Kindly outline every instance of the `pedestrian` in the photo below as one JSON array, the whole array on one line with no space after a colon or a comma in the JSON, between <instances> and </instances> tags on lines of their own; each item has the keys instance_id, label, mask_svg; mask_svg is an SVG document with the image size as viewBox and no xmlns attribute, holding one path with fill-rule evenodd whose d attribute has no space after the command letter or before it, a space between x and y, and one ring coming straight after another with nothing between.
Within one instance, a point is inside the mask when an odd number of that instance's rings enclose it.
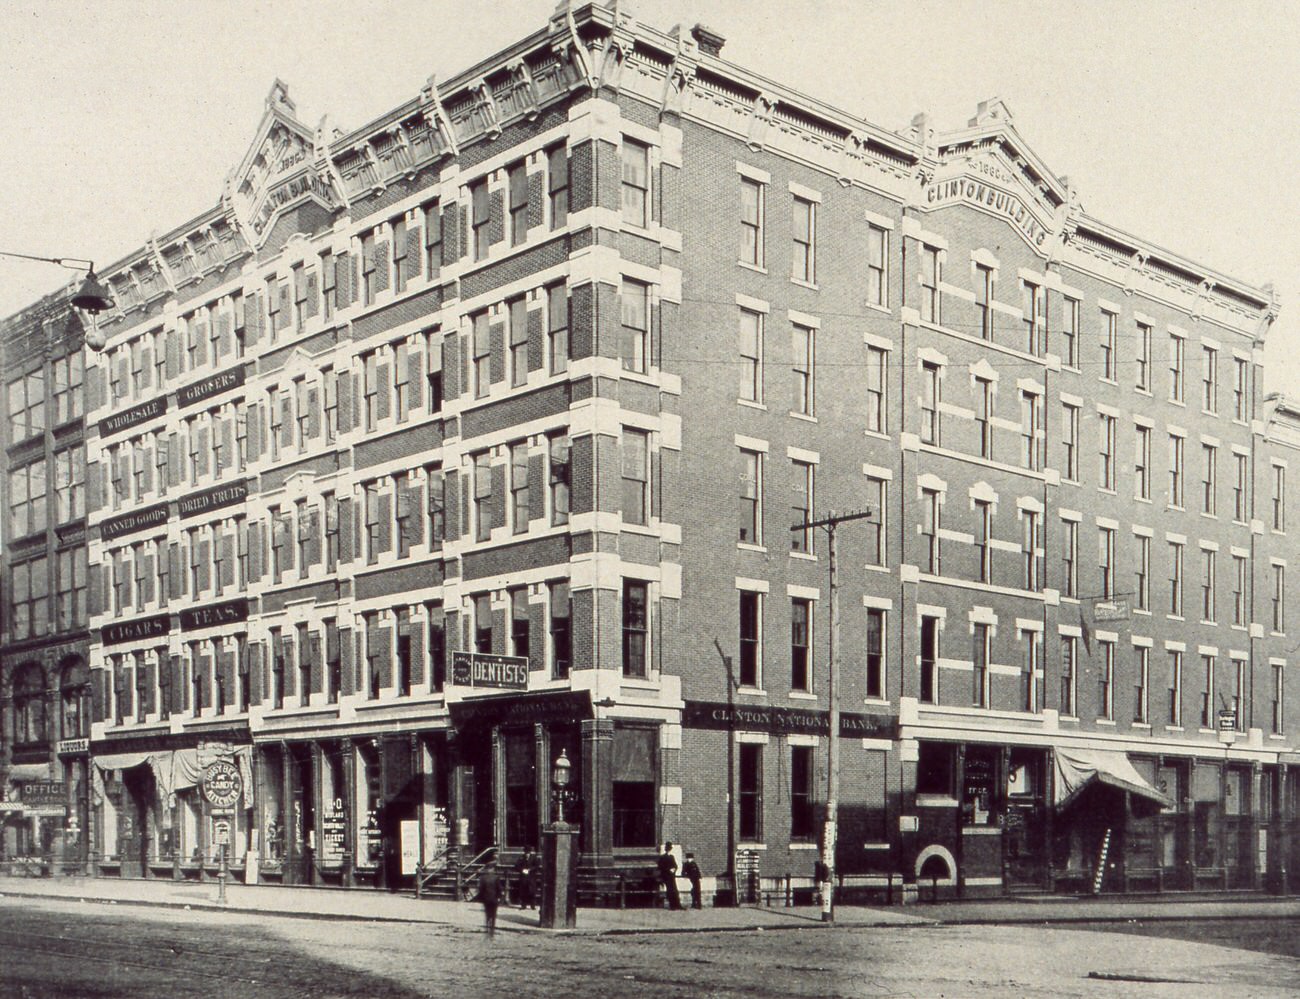
<instances>
[{"instance_id":1,"label":"pedestrian","mask_svg":"<svg viewBox=\"0 0 1300 999\"><path fill-rule=\"evenodd\" d=\"M520 909L535 908L535 903L534 881L536 865L536 856L530 847L523 854L517 862L514 869L516 901Z\"/></svg>"},{"instance_id":2,"label":"pedestrian","mask_svg":"<svg viewBox=\"0 0 1300 999\"><path fill-rule=\"evenodd\" d=\"M489 938L494 936L496 919L500 893L500 884L495 855L490 854L479 877L479 886L478 897L483 906L485 923L485 929Z\"/></svg>"},{"instance_id":3,"label":"pedestrian","mask_svg":"<svg viewBox=\"0 0 1300 999\"><path fill-rule=\"evenodd\" d=\"M676 911L681 911L682 907L676 881L677 861L672 851L673 845L669 840L665 845L663 853L658 857L658 871L660 883L666 893L669 909Z\"/></svg>"},{"instance_id":4,"label":"pedestrian","mask_svg":"<svg viewBox=\"0 0 1300 999\"><path fill-rule=\"evenodd\" d=\"M691 890L692 908L698 910L702 908L701 891L701 872L692 852L687 852L682 870L683 875L689 880Z\"/></svg>"}]
</instances>

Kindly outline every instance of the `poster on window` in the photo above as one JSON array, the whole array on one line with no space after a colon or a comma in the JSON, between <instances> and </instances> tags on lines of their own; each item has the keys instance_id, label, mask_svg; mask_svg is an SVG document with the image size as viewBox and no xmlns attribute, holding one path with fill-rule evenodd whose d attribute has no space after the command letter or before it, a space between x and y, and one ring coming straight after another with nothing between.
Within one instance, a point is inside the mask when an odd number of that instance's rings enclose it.
<instances>
[{"instance_id":1,"label":"poster on window","mask_svg":"<svg viewBox=\"0 0 1300 999\"><path fill-rule=\"evenodd\" d=\"M345 848L346 828L346 817L342 798L325 799L322 812L321 862L340 862Z\"/></svg>"}]
</instances>

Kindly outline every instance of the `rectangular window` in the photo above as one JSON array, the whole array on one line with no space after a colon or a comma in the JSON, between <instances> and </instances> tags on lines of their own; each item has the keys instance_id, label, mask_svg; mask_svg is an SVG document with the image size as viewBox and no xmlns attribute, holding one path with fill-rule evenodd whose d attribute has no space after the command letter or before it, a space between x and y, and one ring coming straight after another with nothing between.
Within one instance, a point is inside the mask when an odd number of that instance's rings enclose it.
<instances>
[{"instance_id":1,"label":"rectangular window","mask_svg":"<svg viewBox=\"0 0 1300 999\"><path fill-rule=\"evenodd\" d=\"M811 634L812 622L811 601L795 597L791 602L791 689L798 691L812 691L812 667Z\"/></svg>"},{"instance_id":2,"label":"rectangular window","mask_svg":"<svg viewBox=\"0 0 1300 999\"><path fill-rule=\"evenodd\" d=\"M309 637L308 627L305 623L296 626L298 662L298 684L299 704L304 707L308 706L310 702L312 667L312 651L319 652L318 646L314 651L312 645L318 643L318 639L313 636Z\"/></svg>"},{"instance_id":3,"label":"rectangular window","mask_svg":"<svg viewBox=\"0 0 1300 999\"><path fill-rule=\"evenodd\" d=\"M737 834L742 842L760 842L762 838L762 789L763 785L762 758L763 745L758 743L741 743L738 747L738 774L737 778L738 820Z\"/></svg>"},{"instance_id":4,"label":"rectangular window","mask_svg":"<svg viewBox=\"0 0 1300 999\"><path fill-rule=\"evenodd\" d=\"M1167 724L1174 726L1181 726L1181 688L1182 652L1170 650L1169 655L1169 667Z\"/></svg>"},{"instance_id":5,"label":"rectangular window","mask_svg":"<svg viewBox=\"0 0 1300 999\"><path fill-rule=\"evenodd\" d=\"M814 796L814 748L810 746L791 745L790 794L791 818L790 836L792 841L812 841L816 838Z\"/></svg>"},{"instance_id":6,"label":"rectangular window","mask_svg":"<svg viewBox=\"0 0 1300 999\"><path fill-rule=\"evenodd\" d=\"M1185 342L1183 338L1170 333L1170 390L1169 399L1180 404L1184 399L1185 355Z\"/></svg>"},{"instance_id":7,"label":"rectangular window","mask_svg":"<svg viewBox=\"0 0 1300 999\"><path fill-rule=\"evenodd\" d=\"M1203 345L1202 370L1202 380L1203 384L1202 399L1202 410L1209 413L1217 412L1218 360L1218 352L1213 348Z\"/></svg>"},{"instance_id":8,"label":"rectangular window","mask_svg":"<svg viewBox=\"0 0 1300 999\"><path fill-rule=\"evenodd\" d=\"M1114 596L1115 544L1115 529L1099 527L1099 573L1100 597L1105 600L1109 600Z\"/></svg>"},{"instance_id":9,"label":"rectangular window","mask_svg":"<svg viewBox=\"0 0 1300 999\"><path fill-rule=\"evenodd\" d=\"M484 398L489 394L491 383L490 361L491 347L489 316L487 312L483 310L472 317L472 364L475 398Z\"/></svg>"},{"instance_id":10,"label":"rectangular window","mask_svg":"<svg viewBox=\"0 0 1300 999\"><path fill-rule=\"evenodd\" d=\"M622 332L622 365L625 370L646 374L650 365L649 285L624 277L621 286L620 297Z\"/></svg>"},{"instance_id":11,"label":"rectangular window","mask_svg":"<svg viewBox=\"0 0 1300 999\"><path fill-rule=\"evenodd\" d=\"M792 259L792 279L812 285L816 280L815 252L816 248L816 204L812 201L793 195L792 200L792 230L793 236Z\"/></svg>"},{"instance_id":12,"label":"rectangular window","mask_svg":"<svg viewBox=\"0 0 1300 999\"><path fill-rule=\"evenodd\" d=\"M1061 661L1060 714L1066 717L1076 717L1077 639L1073 636L1063 636L1061 640Z\"/></svg>"},{"instance_id":13,"label":"rectangular window","mask_svg":"<svg viewBox=\"0 0 1300 999\"><path fill-rule=\"evenodd\" d=\"M482 653L493 653L493 635L491 601L490 594L480 594L473 597L474 605L474 651Z\"/></svg>"},{"instance_id":14,"label":"rectangular window","mask_svg":"<svg viewBox=\"0 0 1300 999\"><path fill-rule=\"evenodd\" d=\"M485 451L473 456L474 470L474 499L473 504L475 524L475 541L490 541L492 526L492 513L491 454Z\"/></svg>"},{"instance_id":15,"label":"rectangular window","mask_svg":"<svg viewBox=\"0 0 1300 999\"><path fill-rule=\"evenodd\" d=\"M525 299L521 297L508 302L509 334L509 351L508 355L511 386L518 387L526 384L528 377L528 319Z\"/></svg>"},{"instance_id":16,"label":"rectangular window","mask_svg":"<svg viewBox=\"0 0 1300 999\"><path fill-rule=\"evenodd\" d=\"M794 495L791 511L791 525L806 523L812 519L814 488L814 473L815 467L812 463L792 460L793 484ZM813 553L813 529L808 528L803 530L791 531L791 551L808 554Z\"/></svg>"},{"instance_id":17,"label":"rectangular window","mask_svg":"<svg viewBox=\"0 0 1300 999\"><path fill-rule=\"evenodd\" d=\"M1246 727L1247 683L1247 662L1243 660L1233 660L1235 682L1231 706L1235 717L1235 727L1238 732L1244 732Z\"/></svg>"},{"instance_id":18,"label":"rectangular window","mask_svg":"<svg viewBox=\"0 0 1300 999\"><path fill-rule=\"evenodd\" d=\"M1139 322L1136 327L1137 345L1136 386L1140 391L1150 391L1152 335L1152 329L1149 325Z\"/></svg>"},{"instance_id":19,"label":"rectangular window","mask_svg":"<svg viewBox=\"0 0 1300 999\"><path fill-rule=\"evenodd\" d=\"M1102 662L1098 677L1099 683L1099 717L1114 721L1115 643L1110 641L1099 642Z\"/></svg>"},{"instance_id":20,"label":"rectangular window","mask_svg":"<svg viewBox=\"0 0 1300 999\"><path fill-rule=\"evenodd\" d=\"M650 447L649 433L645 431L624 427L622 432L620 450L621 454L622 516L625 523L640 525L648 525L651 508L649 470Z\"/></svg>"},{"instance_id":21,"label":"rectangular window","mask_svg":"<svg viewBox=\"0 0 1300 999\"><path fill-rule=\"evenodd\" d=\"M1181 436L1169 435L1169 492L1168 501L1170 506L1176 508L1182 508L1184 499L1184 469L1183 465L1184 451L1184 440Z\"/></svg>"},{"instance_id":22,"label":"rectangular window","mask_svg":"<svg viewBox=\"0 0 1300 999\"><path fill-rule=\"evenodd\" d=\"M867 610L866 629L866 697L874 699L885 699L884 660L885 611L872 608Z\"/></svg>"},{"instance_id":23,"label":"rectangular window","mask_svg":"<svg viewBox=\"0 0 1300 999\"><path fill-rule=\"evenodd\" d=\"M511 246L518 246L527 240L528 221L528 181L525 162L521 160L507 167L507 179L509 198L509 217Z\"/></svg>"},{"instance_id":24,"label":"rectangular window","mask_svg":"<svg viewBox=\"0 0 1300 999\"><path fill-rule=\"evenodd\" d=\"M438 551L442 549L446 534L446 480L441 466L437 465L426 466L427 507L429 520L429 543L431 551Z\"/></svg>"},{"instance_id":25,"label":"rectangular window","mask_svg":"<svg viewBox=\"0 0 1300 999\"><path fill-rule=\"evenodd\" d=\"M82 517L85 512L85 450L81 448L71 448L55 453L55 484L56 516L57 522L61 524Z\"/></svg>"},{"instance_id":26,"label":"rectangular window","mask_svg":"<svg viewBox=\"0 0 1300 999\"><path fill-rule=\"evenodd\" d=\"M739 621L738 634L739 656L738 673L736 681L740 687L757 688L761 686L762 647L761 616L762 595L756 592L739 591Z\"/></svg>"},{"instance_id":27,"label":"rectangular window","mask_svg":"<svg viewBox=\"0 0 1300 999\"><path fill-rule=\"evenodd\" d=\"M867 430L874 433L884 434L888 432L886 402L886 394L887 352L881 348L869 346L867 350L866 373Z\"/></svg>"},{"instance_id":28,"label":"rectangular window","mask_svg":"<svg viewBox=\"0 0 1300 999\"><path fill-rule=\"evenodd\" d=\"M567 154L567 148L563 142L546 149L547 163L547 178L551 228L556 229L566 225L569 205L569 162Z\"/></svg>"},{"instance_id":29,"label":"rectangular window","mask_svg":"<svg viewBox=\"0 0 1300 999\"><path fill-rule=\"evenodd\" d=\"M888 231L881 227L869 223L867 233L867 304L883 307L888 307Z\"/></svg>"},{"instance_id":30,"label":"rectangular window","mask_svg":"<svg viewBox=\"0 0 1300 999\"><path fill-rule=\"evenodd\" d=\"M872 515L869 519L863 522L866 531L867 565L883 567L887 565L886 531L887 491L887 480L868 475L867 480L866 496L868 507Z\"/></svg>"},{"instance_id":31,"label":"rectangular window","mask_svg":"<svg viewBox=\"0 0 1300 999\"><path fill-rule=\"evenodd\" d=\"M372 304L379 284L376 273L379 266L388 267L387 260L379 261L377 255L376 235L373 230L361 236L362 262L362 305ZM279 323L274 325L278 330L288 318L282 315ZM274 305L276 300L268 296L268 300Z\"/></svg>"},{"instance_id":32,"label":"rectangular window","mask_svg":"<svg viewBox=\"0 0 1300 999\"><path fill-rule=\"evenodd\" d=\"M1062 583L1062 595L1069 597L1078 597L1078 523L1070 520L1061 521L1063 546L1062 557L1063 578Z\"/></svg>"},{"instance_id":33,"label":"rectangular window","mask_svg":"<svg viewBox=\"0 0 1300 999\"><path fill-rule=\"evenodd\" d=\"M1284 609L1285 605L1285 567L1274 563L1272 567L1273 571L1271 602L1271 630L1275 633L1284 633L1285 629Z\"/></svg>"},{"instance_id":34,"label":"rectangular window","mask_svg":"<svg viewBox=\"0 0 1300 999\"><path fill-rule=\"evenodd\" d=\"M1150 500L1151 472L1151 428L1140 425L1135 425L1135 496L1140 499Z\"/></svg>"},{"instance_id":35,"label":"rectangular window","mask_svg":"<svg viewBox=\"0 0 1300 999\"><path fill-rule=\"evenodd\" d=\"M1117 380L1116 361L1118 318L1114 313L1102 311L1101 316L1102 329L1101 336L1101 369L1100 376L1103 380L1112 381Z\"/></svg>"},{"instance_id":36,"label":"rectangular window","mask_svg":"<svg viewBox=\"0 0 1300 999\"><path fill-rule=\"evenodd\" d=\"M1284 667L1280 664L1272 664L1271 669L1272 676L1270 713L1272 734L1282 734L1284 730Z\"/></svg>"},{"instance_id":37,"label":"rectangular window","mask_svg":"<svg viewBox=\"0 0 1300 999\"><path fill-rule=\"evenodd\" d=\"M83 414L82 384L83 380L83 356L78 352L55 360L52 364L53 382L52 409L53 425L58 426ZM163 359L164 355L159 349L160 338L155 337L155 359ZM20 439L24 434L15 431L14 440ZM158 382L160 388L162 383L160 378Z\"/></svg>"},{"instance_id":38,"label":"rectangular window","mask_svg":"<svg viewBox=\"0 0 1300 999\"><path fill-rule=\"evenodd\" d=\"M1233 626L1243 627L1247 624L1246 615L1247 557L1233 555L1233 587L1232 591L1233 605Z\"/></svg>"},{"instance_id":39,"label":"rectangular window","mask_svg":"<svg viewBox=\"0 0 1300 999\"><path fill-rule=\"evenodd\" d=\"M556 526L568 523L569 517L570 482L570 439L565 433L548 437L549 497L552 526Z\"/></svg>"},{"instance_id":40,"label":"rectangular window","mask_svg":"<svg viewBox=\"0 0 1300 999\"><path fill-rule=\"evenodd\" d=\"M986 501L976 500L974 504L975 509L974 524L974 544L978 562L977 579L981 582L990 582L992 572L990 541L992 505Z\"/></svg>"},{"instance_id":41,"label":"rectangular window","mask_svg":"<svg viewBox=\"0 0 1300 999\"><path fill-rule=\"evenodd\" d=\"M763 317L761 313L740 309L739 350L741 366L739 390L739 398L743 401L763 403Z\"/></svg>"},{"instance_id":42,"label":"rectangular window","mask_svg":"<svg viewBox=\"0 0 1300 999\"><path fill-rule=\"evenodd\" d=\"M940 509L939 494L937 490L926 489L922 490L922 536L923 550L922 554L924 570L931 574L939 574L941 570L941 556L939 530L940 526Z\"/></svg>"},{"instance_id":43,"label":"rectangular window","mask_svg":"<svg viewBox=\"0 0 1300 999\"><path fill-rule=\"evenodd\" d=\"M1065 366L1077 370L1080 364L1079 351L1079 326L1080 304L1077 300L1066 297L1063 301L1062 328L1062 334L1064 342L1064 353L1063 362Z\"/></svg>"},{"instance_id":44,"label":"rectangular window","mask_svg":"<svg viewBox=\"0 0 1300 999\"><path fill-rule=\"evenodd\" d=\"M1025 329L1025 351L1034 356L1044 356L1047 350L1048 340L1047 311L1047 291L1039 285L1025 281L1022 310Z\"/></svg>"},{"instance_id":45,"label":"rectangular window","mask_svg":"<svg viewBox=\"0 0 1300 999\"><path fill-rule=\"evenodd\" d=\"M1215 602L1216 552L1208 549L1201 549L1202 615L1202 621L1214 623L1216 610Z\"/></svg>"},{"instance_id":46,"label":"rectangular window","mask_svg":"<svg viewBox=\"0 0 1300 999\"><path fill-rule=\"evenodd\" d=\"M989 625L976 622L973 626L973 646L972 650L973 682L972 702L975 707L986 708L990 707L989 675Z\"/></svg>"},{"instance_id":47,"label":"rectangular window","mask_svg":"<svg viewBox=\"0 0 1300 999\"><path fill-rule=\"evenodd\" d=\"M1022 440L1021 457L1022 467L1034 471L1042 470L1045 459L1044 448L1042 396L1036 392L1021 391L1021 436Z\"/></svg>"},{"instance_id":48,"label":"rectangular window","mask_svg":"<svg viewBox=\"0 0 1300 999\"><path fill-rule=\"evenodd\" d=\"M920 278L922 287L920 305L921 320L938 325L941 321L941 301L940 284L942 276L942 264L939 249L922 245L921 273Z\"/></svg>"},{"instance_id":49,"label":"rectangular window","mask_svg":"<svg viewBox=\"0 0 1300 999\"><path fill-rule=\"evenodd\" d=\"M1208 444L1202 444L1202 465L1203 469L1202 484L1202 513L1213 516L1216 512L1217 448Z\"/></svg>"},{"instance_id":50,"label":"rectangular window","mask_svg":"<svg viewBox=\"0 0 1300 999\"><path fill-rule=\"evenodd\" d=\"M530 616L528 596L528 587L511 588L508 592L511 607L510 634L510 654L519 658L528 658L530 654Z\"/></svg>"},{"instance_id":51,"label":"rectangular window","mask_svg":"<svg viewBox=\"0 0 1300 999\"><path fill-rule=\"evenodd\" d=\"M742 543L756 545L762 544L762 456L760 452L740 449L739 529L738 540Z\"/></svg>"},{"instance_id":52,"label":"rectangular window","mask_svg":"<svg viewBox=\"0 0 1300 999\"><path fill-rule=\"evenodd\" d=\"M511 520L513 533L525 533L528 529L530 516L529 475L529 460L526 441L510 445L510 462Z\"/></svg>"},{"instance_id":53,"label":"rectangular window","mask_svg":"<svg viewBox=\"0 0 1300 999\"><path fill-rule=\"evenodd\" d=\"M1041 674L1040 638L1038 633L1033 631L1023 631L1024 655L1024 687L1022 703L1022 710L1031 713L1036 713L1040 710L1039 685Z\"/></svg>"},{"instance_id":54,"label":"rectangular window","mask_svg":"<svg viewBox=\"0 0 1300 999\"><path fill-rule=\"evenodd\" d=\"M1134 652L1135 660L1133 721L1140 723L1148 723L1148 717L1150 650L1147 646L1134 646Z\"/></svg>"},{"instance_id":55,"label":"rectangular window","mask_svg":"<svg viewBox=\"0 0 1300 999\"><path fill-rule=\"evenodd\" d=\"M1249 509L1248 498L1248 481L1249 471L1247 455L1234 452L1234 460L1235 472L1233 492L1234 496L1234 522L1245 523L1248 518Z\"/></svg>"},{"instance_id":56,"label":"rectangular window","mask_svg":"<svg viewBox=\"0 0 1300 999\"><path fill-rule=\"evenodd\" d=\"M44 458L11 471L9 477L9 541L45 530L47 518L46 489L46 465ZM119 495L124 495L126 486L123 482ZM111 464L116 468L118 463L114 460Z\"/></svg>"},{"instance_id":57,"label":"rectangular window","mask_svg":"<svg viewBox=\"0 0 1300 999\"><path fill-rule=\"evenodd\" d=\"M625 579L623 583L622 620L623 640L622 655L624 676L644 678L648 675L648 646L649 624L648 583Z\"/></svg>"},{"instance_id":58,"label":"rectangular window","mask_svg":"<svg viewBox=\"0 0 1300 999\"><path fill-rule=\"evenodd\" d=\"M490 246L490 216L488 182L486 177L469 185L469 192L471 200L471 220L473 259L478 262L488 257Z\"/></svg>"},{"instance_id":59,"label":"rectangular window","mask_svg":"<svg viewBox=\"0 0 1300 999\"><path fill-rule=\"evenodd\" d=\"M993 428L992 423L993 413L992 382L988 379L976 377L974 386L975 420L979 446L979 456L986 459L992 459L994 455L993 446Z\"/></svg>"},{"instance_id":60,"label":"rectangular window","mask_svg":"<svg viewBox=\"0 0 1300 999\"><path fill-rule=\"evenodd\" d=\"M921 703L938 703L938 692L939 618L931 616L922 616L920 623L920 686L919 695Z\"/></svg>"},{"instance_id":61,"label":"rectangular window","mask_svg":"<svg viewBox=\"0 0 1300 999\"><path fill-rule=\"evenodd\" d=\"M921 436L922 443L938 445L940 441L940 418L939 414L940 394L940 377L939 366L932 362L924 362L922 366Z\"/></svg>"},{"instance_id":62,"label":"rectangular window","mask_svg":"<svg viewBox=\"0 0 1300 999\"><path fill-rule=\"evenodd\" d=\"M623 222L645 228L649 222L650 193L649 176L649 146L624 136L621 147L621 197Z\"/></svg>"},{"instance_id":63,"label":"rectangular window","mask_svg":"<svg viewBox=\"0 0 1300 999\"><path fill-rule=\"evenodd\" d=\"M1063 407L1063 420L1064 466L1062 470L1064 479L1068 481L1079 481L1079 407L1066 403Z\"/></svg>"},{"instance_id":64,"label":"rectangular window","mask_svg":"<svg viewBox=\"0 0 1300 999\"><path fill-rule=\"evenodd\" d=\"M569 330L567 286L562 283L547 287L547 351L550 375L559 374L568 370L569 350Z\"/></svg>"},{"instance_id":65,"label":"rectangular window","mask_svg":"<svg viewBox=\"0 0 1300 999\"><path fill-rule=\"evenodd\" d=\"M1150 604L1150 565L1151 539L1144 535L1135 535L1136 550L1135 575L1135 607L1139 610L1149 610Z\"/></svg>"},{"instance_id":66,"label":"rectangular window","mask_svg":"<svg viewBox=\"0 0 1300 999\"><path fill-rule=\"evenodd\" d=\"M760 268L764 265L764 234L765 184L742 175L740 182L741 237L740 244L740 262Z\"/></svg>"},{"instance_id":67,"label":"rectangular window","mask_svg":"<svg viewBox=\"0 0 1300 999\"><path fill-rule=\"evenodd\" d=\"M325 515L324 532L325 553L324 551L325 570L327 574L333 574L337 569L339 554L339 543L340 533L338 500L334 492L324 493L323 499ZM246 542L241 538L241 559L246 549Z\"/></svg>"},{"instance_id":68,"label":"rectangular window","mask_svg":"<svg viewBox=\"0 0 1300 999\"><path fill-rule=\"evenodd\" d=\"M1036 592L1041 590L1040 552L1042 548L1039 526L1039 514L1032 510L1022 510L1022 555L1024 588L1030 591Z\"/></svg>"},{"instance_id":69,"label":"rectangular window","mask_svg":"<svg viewBox=\"0 0 1300 999\"><path fill-rule=\"evenodd\" d=\"M793 413L813 417L815 406L815 334L813 329L795 324L792 328L793 386Z\"/></svg>"},{"instance_id":70,"label":"rectangular window","mask_svg":"<svg viewBox=\"0 0 1300 999\"><path fill-rule=\"evenodd\" d=\"M1241 358L1234 358L1234 385L1233 389L1234 409L1234 419L1245 422L1249 417L1248 395L1249 387L1249 362Z\"/></svg>"},{"instance_id":71,"label":"rectangular window","mask_svg":"<svg viewBox=\"0 0 1300 999\"><path fill-rule=\"evenodd\" d=\"M1183 551L1184 547L1181 543L1169 542L1170 561L1169 584L1169 614L1176 617L1181 617L1183 612Z\"/></svg>"},{"instance_id":72,"label":"rectangular window","mask_svg":"<svg viewBox=\"0 0 1300 999\"><path fill-rule=\"evenodd\" d=\"M571 666L571 601L569 583L565 581L560 581L549 584L549 625L551 673L554 678L563 679L569 677Z\"/></svg>"},{"instance_id":73,"label":"rectangular window","mask_svg":"<svg viewBox=\"0 0 1300 999\"><path fill-rule=\"evenodd\" d=\"M977 264L975 268L974 284L976 309L979 317L979 329L981 338L987 341L992 341L994 336L994 316L992 305L994 298L994 275L991 267Z\"/></svg>"},{"instance_id":74,"label":"rectangular window","mask_svg":"<svg viewBox=\"0 0 1300 999\"><path fill-rule=\"evenodd\" d=\"M1272 481L1271 518L1272 530L1279 532L1284 532L1286 528L1285 519L1285 485L1286 467L1279 465L1272 465Z\"/></svg>"},{"instance_id":75,"label":"rectangular window","mask_svg":"<svg viewBox=\"0 0 1300 999\"><path fill-rule=\"evenodd\" d=\"M365 525L367 563L372 564L378 561L383 525L381 519L379 485L376 480L363 484L364 527Z\"/></svg>"},{"instance_id":76,"label":"rectangular window","mask_svg":"<svg viewBox=\"0 0 1300 999\"><path fill-rule=\"evenodd\" d=\"M1215 656L1202 654L1201 658L1203 682L1200 698L1200 717L1199 721L1201 729L1208 729L1212 727L1214 720L1214 690Z\"/></svg>"},{"instance_id":77,"label":"rectangular window","mask_svg":"<svg viewBox=\"0 0 1300 999\"><path fill-rule=\"evenodd\" d=\"M1115 489L1116 482L1115 467L1117 418L1104 414L1099 414L1100 459L1099 474L1099 488L1110 491Z\"/></svg>"}]
</instances>

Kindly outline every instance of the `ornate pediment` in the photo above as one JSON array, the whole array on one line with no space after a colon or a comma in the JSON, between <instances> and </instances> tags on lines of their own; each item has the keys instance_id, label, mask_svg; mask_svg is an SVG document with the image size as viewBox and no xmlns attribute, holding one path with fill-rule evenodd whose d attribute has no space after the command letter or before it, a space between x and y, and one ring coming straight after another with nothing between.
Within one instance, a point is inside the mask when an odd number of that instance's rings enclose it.
<instances>
[{"instance_id":1,"label":"ornate pediment","mask_svg":"<svg viewBox=\"0 0 1300 999\"><path fill-rule=\"evenodd\" d=\"M227 180L226 201L250 243L259 247L271 230L273 222L280 212L305 200L312 200L331 211L340 203L330 172L317 160L315 131L298 120L286 86L276 79L266 99L266 108L254 140L240 165Z\"/></svg>"}]
</instances>

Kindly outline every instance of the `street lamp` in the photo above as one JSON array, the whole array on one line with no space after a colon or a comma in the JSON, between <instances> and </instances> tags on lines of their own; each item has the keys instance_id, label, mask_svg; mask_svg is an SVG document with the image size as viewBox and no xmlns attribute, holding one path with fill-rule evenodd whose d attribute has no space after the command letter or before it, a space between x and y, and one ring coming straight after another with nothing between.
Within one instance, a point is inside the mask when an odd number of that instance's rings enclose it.
<instances>
[{"instance_id":1,"label":"street lamp","mask_svg":"<svg viewBox=\"0 0 1300 999\"><path fill-rule=\"evenodd\" d=\"M576 924L576 850L578 829L565 821L564 806L571 777L571 764L567 757L567 751L563 750L552 766L551 780L557 804L556 821L543 828L543 888L540 914L540 925L545 928L573 928Z\"/></svg>"},{"instance_id":2,"label":"street lamp","mask_svg":"<svg viewBox=\"0 0 1300 999\"><path fill-rule=\"evenodd\" d=\"M554 763L552 774L552 784L556 791L557 807L557 820L560 824L565 822L564 811L564 804L571 777L571 764L567 757L567 751L563 750Z\"/></svg>"},{"instance_id":3,"label":"street lamp","mask_svg":"<svg viewBox=\"0 0 1300 999\"><path fill-rule=\"evenodd\" d=\"M49 258L8 251L0 251L0 256L10 257L50 263L79 271L85 268L87 273L78 289L70 300L74 307L91 315L92 319L91 331L86 335L87 346L96 351L101 350L107 340L99 330L93 319L100 313L112 307L110 292L95 274L93 261L79 258Z\"/></svg>"}]
</instances>

